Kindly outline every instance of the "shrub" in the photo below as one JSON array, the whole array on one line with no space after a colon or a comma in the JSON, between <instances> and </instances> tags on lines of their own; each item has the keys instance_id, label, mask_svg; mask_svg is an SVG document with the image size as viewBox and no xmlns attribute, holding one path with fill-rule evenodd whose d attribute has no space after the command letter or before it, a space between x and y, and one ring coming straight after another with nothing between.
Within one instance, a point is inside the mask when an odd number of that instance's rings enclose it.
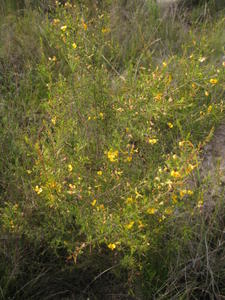
<instances>
[{"instance_id":1,"label":"shrub","mask_svg":"<svg viewBox=\"0 0 225 300\"><path fill-rule=\"evenodd\" d=\"M166 26L161 26L156 14L140 26L140 33L124 47L125 58L118 53L120 39L116 36L119 31L110 21L108 7L96 9L94 18L89 8L83 5L66 3L55 7L54 15L45 18L25 13L19 20L19 31L14 40L10 38L17 47L8 52L2 48L3 58L9 55L7 61L3 60L3 69L7 70L3 76L4 87L1 129L2 138L1 153L1 210L1 227L3 233L22 237L37 248L42 244L57 256L75 262L77 271L91 266L91 275L113 269L115 276L128 270L129 283L136 279L137 274L142 274L148 284L154 282L151 295L160 287L166 278L173 255L181 245L169 231L177 215L191 218L193 214L197 215L202 203L200 190L188 187L187 180L198 167L199 154L204 144L209 138L209 131L218 124L224 115L223 90L223 66L218 58L222 52L222 42L218 41L216 51L214 47L214 37L221 34L223 18L207 23L197 32L190 29L187 33L179 52L174 51L172 55L163 56L157 66L153 47L151 55L144 59L145 51L138 44L143 37L143 44L152 36L142 36L149 24L154 24L151 32L154 38L160 33L164 38ZM185 223L175 229L183 234L182 245L193 235L191 228ZM145 6L136 2L133 24L138 24ZM104 262L93 263L97 255L107 258ZM157 252L164 258L162 267L157 261ZM209 29L213 24L214 31L209 35ZM113 267L109 263L120 268L120 273ZM26 26L27 22L33 24L32 28ZM125 65L127 73L121 73ZM23 48L29 49L25 54ZM13 68L14 63L18 69Z\"/></svg>"}]
</instances>

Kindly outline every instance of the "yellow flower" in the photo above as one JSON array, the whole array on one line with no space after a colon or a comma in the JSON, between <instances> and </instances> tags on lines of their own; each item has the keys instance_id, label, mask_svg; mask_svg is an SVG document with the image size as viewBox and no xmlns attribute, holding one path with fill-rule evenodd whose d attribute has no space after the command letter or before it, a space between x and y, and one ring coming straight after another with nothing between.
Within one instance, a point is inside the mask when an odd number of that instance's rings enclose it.
<instances>
[{"instance_id":1,"label":"yellow flower","mask_svg":"<svg viewBox=\"0 0 225 300\"><path fill-rule=\"evenodd\" d=\"M138 228L140 229L144 227L144 223L143 225L142 221L139 220L138 223L139 223Z\"/></svg>"},{"instance_id":2,"label":"yellow flower","mask_svg":"<svg viewBox=\"0 0 225 300\"><path fill-rule=\"evenodd\" d=\"M66 192L70 195L76 194L75 193L77 192L73 190L70 190Z\"/></svg>"},{"instance_id":3,"label":"yellow flower","mask_svg":"<svg viewBox=\"0 0 225 300\"><path fill-rule=\"evenodd\" d=\"M107 33L111 30L109 28L102 28L102 33Z\"/></svg>"},{"instance_id":4,"label":"yellow flower","mask_svg":"<svg viewBox=\"0 0 225 300\"><path fill-rule=\"evenodd\" d=\"M77 187L75 185L71 184L69 184L69 188L72 190L73 190Z\"/></svg>"},{"instance_id":5,"label":"yellow flower","mask_svg":"<svg viewBox=\"0 0 225 300\"><path fill-rule=\"evenodd\" d=\"M72 172L73 168L71 164L69 164L68 167L69 172Z\"/></svg>"},{"instance_id":6,"label":"yellow flower","mask_svg":"<svg viewBox=\"0 0 225 300\"><path fill-rule=\"evenodd\" d=\"M194 170L195 168L195 166L191 164L188 164L187 171L188 173Z\"/></svg>"},{"instance_id":7,"label":"yellow flower","mask_svg":"<svg viewBox=\"0 0 225 300\"><path fill-rule=\"evenodd\" d=\"M167 64L164 60L163 65L165 68L167 65Z\"/></svg>"},{"instance_id":8,"label":"yellow flower","mask_svg":"<svg viewBox=\"0 0 225 300\"><path fill-rule=\"evenodd\" d=\"M132 160L132 156L130 156L126 158L127 163L128 162L131 162Z\"/></svg>"},{"instance_id":9,"label":"yellow flower","mask_svg":"<svg viewBox=\"0 0 225 300\"><path fill-rule=\"evenodd\" d=\"M53 19L53 23L52 21L53 25L57 25L60 21L59 19Z\"/></svg>"},{"instance_id":10,"label":"yellow flower","mask_svg":"<svg viewBox=\"0 0 225 300\"><path fill-rule=\"evenodd\" d=\"M50 62L51 61L55 62L57 59L56 60L56 56L51 57L53 58L50 57L48 58Z\"/></svg>"},{"instance_id":11,"label":"yellow flower","mask_svg":"<svg viewBox=\"0 0 225 300\"><path fill-rule=\"evenodd\" d=\"M211 78L210 81L211 84L214 84L218 83L218 79L214 78Z\"/></svg>"},{"instance_id":12,"label":"yellow flower","mask_svg":"<svg viewBox=\"0 0 225 300\"><path fill-rule=\"evenodd\" d=\"M104 204L100 204L99 206L99 210L100 209L104 210Z\"/></svg>"},{"instance_id":13,"label":"yellow flower","mask_svg":"<svg viewBox=\"0 0 225 300\"><path fill-rule=\"evenodd\" d=\"M162 93L159 93L153 98L158 101L162 99Z\"/></svg>"},{"instance_id":14,"label":"yellow flower","mask_svg":"<svg viewBox=\"0 0 225 300\"><path fill-rule=\"evenodd\" d=\"M109 249L113 251L116 247L116 244L112 243L109 243L108 246Z\"/></svg>"},{"instance_id":15,"label":"yellow flower","mask_svg":"<svg viewBox=\"0 0 225 300\"><path fill-rule=\"evenodd\" d=\"M134 221L131 221L130 223L125 226L128 230L132 228L134 224Z\"/></svg>"},{"instance_id":16,"label":"yellow flower","mask_svg":"<svg viewBox=\"0 0 225 300\"><path fill-rule=\"evenodd\" d=\"M187 190L187 194L189 195L193 195L193 191L191 190Z\"/></svg>"},{"instance_id":17,"label":"yellow flower","mask_svg":"<svg viewBox=\"0 0 225 300\"><path fill-rule=\"evenodd\" d=\"M138 192L137 187L135 187L135 191L134 189L136 195L135 199L136 197L136 199L144 197Z\"/></svg>"},{"instance_id":18,"label":"yellow flower","mask_svg":"<svg viewBox=\"0 0 225 300\"><path fill-rule=\"evenodd\" d=\"M102 120L104 118L104 114L101 112L100 111L99 116Z\"/></svg>"},{"instance_id":19,"label":"yellow flower","mask_svg":"<svg viewBox=\"0 0 225 300\"><path fill-rule=\"evenodd\" d=\"M163 216L159 219L159 222L161 222L166 218L165 215L161 215Z\"/></svg>"},{"instance_id":20,"label":"yellow flower","mask_svg":"<svg viewBox=\"0 0 225 300\"><path fill-rule=\"evenodd\" d=\"M56 125L56 116L54 116L51 120L52 124L55 125Z\"/></svg>"},{"instance_id":21,"label":"yellow flower","mask_svg":"<svg viewBox=\"0 0 225 300\"><path fill-rule=\"evenodd\" d=\"M97 201L95 198L91 203L92 206L95 206Z\"/></svg>"},{"instance_id":22,"label":"yellow flower","mask_svg":"<svg viewBox=\"0 0 225 300\"><path fill-rule=\"evenodd\" d=\"M134 202L134 199L132 197L128 197L126 200L126 204L130 204Z\"/></svg>"},{"instance_id":23,"label":"yellow flower","mask_svg":"<svg viewBox=\"0 0 225 300\"><path fill-rule=\"evenodd\" d=\"M209 114L212 110L212 105L209 105L207 112L208 111Z\"/></svg>"},{"instance_id":24,"label":"yellow flower","mask_svg":"<svg viewBox=\"0 0 225 300\"><path fill-rule=\"evenodd\" d=\"M86 31L87 29L87 25L82 18L81 22L82 22L83 29Z\"/></svg>"},{"instance_id":25,"label":"yellow flower","mask_svg":"<svg viewBox=\"0 0 225 300\"><path fill-rule=\"evenodd\" d=\"M180 193L181 198L182 198L186 195L193 195L193 191L192 190L188 190L184 189L185 190L181 190Z\"/></svg>"},{"instance_id":26,"label":"yellow flower","mask_svg":"<svg viewBox=\"0 0 225 300\"><path fill-rule=\"evenodd\" d=\"M180 197L183 198L186 194L186 190L181 190L180 193Z\"/></svg>"},{"instance_id":27,"label":"yellow flower","mask_svg":"<svg viewBox=\"0 0 225 300\"><path fill-rule=\"evenodd\" d=\"M31 174L33 172L31 170L27 170L27 174Z\"/></svg>"},{"instance_id":28,"label":"yellow flower","mask_svg":"<svg viewBox=\"0 0 225 300\"><path fill-rule=\"evenodd\" d=\"M62 25L60 29L64 32L66 31L67 27L65 24L63 27Z\"/></svg>"},{"instance_id":29,"label":"yellow flower","mask_svg":"<svg viewBox=\"0 0 225 300\"><path fill-rule=\"evenodd\" d=\"M122 111L123 113L124 109L120 107L120 108L117 109L117 111L121 113Z\"/></svg>"},{"instance_id":30,"label":"yellow flower","mask_svg":"<svg viewBox=\"0 0 225 300\"><path fill-rule=\"evenodd\" d=\"M171 174L172 177L176 178L180 178L181 176L179 172L177 171L172 170L170 174Z\"/></svg>"},{"instance_id":31,"label":"yellow flower","mask_svg":"<svg viewBox=\"0 0 225 300\"><path fill-rule=\"evenodd\" d=\"M209 92L207 91L205 91L205 96L208 97L209 96Z\"/></svg>"},{"instance_id":32,"label":"yellow flower","mask_svg":"<svg viewBox=\"0 0 225 300\"><path fill-rule=\"evenodd\" d=\"M108 159L112 162L116 162L118 159L118 150L113 151L112 149L108 151L107 154Z\"/></svg>"},{"instance_id":33,"label":"yellow flower","mask_svg":"<svg viewBox=\"0 0 225 300\"><path fill-rule=\"evenodd\" d=\"M186 141L180 141L179 143L179 147L180 147L184 146L185 142Z\"/></svg>"},{"instance_id":34,"label":"yellow flower","mask_svg":"<svg viewBox=\"0 0 225 300\"><path fill-rule=\"evenodd\" d=\"M37 194L40 195L38 194L42 193L43 189L37 185L36 185L34 189Z\"/></svg>"},{"instance_id":35,"label":"yellow flower","mask_svg":"<svg viewBox=\"0 0 225 300\"><path fill-rule=\"evenodd\" d=\"M201 198L198 202L197 206L198 208L202 208L203 206L203 200Z\"/></svg>"},{"instance_id":36,"label":"yellow flower","mask_svg":"<svg viewBox=\"0 0 225 300\"><path fill-rule=\"evenodd\" d=\"M76 49L77 48L77 44L74 42L72 45L73 49Z\"/></svg>"},{"instance_id":37,"label":"yellow flower","mask_svg":"<svg viewBox=\"0 0 225 300\"><path fill-rule=\"evenodd\" d=\"M97 172L97 175L102 176L102 171L101 170Z\"/></svg>"},{"instance_id":38,"label":"yellow flower","mask_svg":"<svg viewBox=\"0 0 225 300\"><path fill-rule=\"evenodd\" d=\"M173 128L173 124L169 122L166 124L170 127L168 128Z\"/></svg>"},{"instance_id":39,"label":"yellow flower","mask_svg":"<svg viewBox=\"0 0 225 300\"><path fill-rule=\"evenodd\" d=\"M177 195L172 194L174 195L172 195L173 204L176 204L177 202Z\"/></svg>"},{"instance_id":40,"label":"yellow flower","mask_svg":"<svg viewBox=\"0 0 225 300\"><path fill-rule=\"evenodd\" d=\"M148 214L152 214L151 215L156 213L157 211L157 209L152 207L151 209L150 207L147 211Z\"/></svg>"},{"instance_id":41,"label":"yellow flower","mask_svg":"<svg viewBox=\"0 0 225 300\"><path fill-rule=\"evenodd\" d=\"M156 144L158 141L158 139L154 138L152 139L148 139L148 143L152 145Z\"/></svg>"},{"instance_id":42,"label":"yellow flower","mask_svg":"<svg viewBox=\"0 0 225 300\"><path fill-rule=\"evenodd\" d=\"M115 175L120 176L123 174L123 171L119 171L115 170Z\"/></svg>"},{"instance_id":43,"label":"yellow flower","mask_svg":"<svg viewBox=\"0 0 225 300\"><path fill-rule=\"evenodd\" d=\"M15 227L13 221L10 221L11 228L14 229Z\"/></svg>"}]
</instances>

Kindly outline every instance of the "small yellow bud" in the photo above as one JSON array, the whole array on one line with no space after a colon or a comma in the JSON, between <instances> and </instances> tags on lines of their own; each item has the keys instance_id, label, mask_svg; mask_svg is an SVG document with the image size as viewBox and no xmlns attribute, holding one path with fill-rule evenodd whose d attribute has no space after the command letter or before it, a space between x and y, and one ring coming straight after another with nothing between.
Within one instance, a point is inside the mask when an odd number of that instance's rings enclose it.
<instances>
[{"instance_id":1,"label":"small yellow bud","mask_svg":"<svg viewBox=\"0 0 225 300\"><path fill-rule=\"evenodd\" d=\"M55 125L56 125L56 117L54 116L51 120L52 124Z\"/></svg>"},{"instance_id":2,"label":"small yellow bud","mask_svg":"<svg viewBox=\"0 0 225 300\"><path fill-rule=\"evenodd\" d=\"M95 198L91 203L92 206L95 206L97 201Z\"/></svg>"},{"instance_id":3,"label":"small yellow bud","mask_svg":"<svg viewBox=\"0 0 225 300\"><path fill-rule=\"evenodd\" d=\"M108 248L113 251L116 247L116 244L112 243L110 243L109 245L108 243Z\"/></svg>"},{"instance_id":4,"label":"small yellow bud","mask_svg":"<svg viewBox=\"0 0 225 300\"><path fill-rule=\"evenodd\" d=\"M104 114L101 112L100 111L99 116L102 120L104 118Z\"/></svg>"},{"instance_id":5,"label":"small yellow bud","mask_svg":"<svg viewBox=\"0 0 225 300\"><path fill-rule=\"evenodd\" d=\"M207 110L209 114L211 112L213 107L211 106L213 105L209 105L208 109Z\"/></svg>"},{"instance_id":6,"label":"small yellow bud","mask_svg":"<svg viewBox=\"0 0 225 300\"><path fill-rule=\"evenodd\" d=\"M173 128L173 124L170 122L169 122L166 124L170 127L168 128Z\"/></svg>"},{"instance_id":7,"label":"small yellow bud","mask_svg":"<svg viewBox=\"0 0 225 300\"><path fill-rule=\"evenodd\" d=\"M63 27L62 25L60 29L64 32L66 31L67 27L65 24Z\"/></svg>"},{"instance_id":8,"label":"small yellow bud","mask_svg":"<svg viewBox=\"0 0 225 300\"><path fill-rule=\"evenodd\" d=\"M69 172L72 172L73 168L71 164L69 164L68 167Z\"/></svg>"},{"instance_id":9,"label":"small yellow bud","mask_svg":"<svg viewBox=\"0 0 225 300\"><path fill-rule=\"evenodd\" d=\"M156 144L158 141L158 139L154 138L152 139L148 139L148 143L152 145Z\"/></svg>"},{"instance_id":10,"label":"small yellow bud","mask_svg":"<svg viewBox=\"0 0 225 300\"><path fill-rule=\"evenodd\" d=\"M37 194L40 195L38 194L42 193L43 189L37 185L36 185L34 189Z\"/></svg>"},{"instance_id":11,"label":"small yellow bud","mask_svg":"<svg viewBox=\"0 0 225 300\"><path fill-rule=\"evenodd\" d=\"M172 177L176 178L180 178L181 176L179 172L177 171L172 170L170 174L171 174Z\"/></svg>"},{"instance_id":12,"label":"small yellow bud","mask_svg":"<svg viewBox=\"0 0 225 300\"><path fill-rule=\"evenodd\" d=\"M128 230L132 228L134 224L134 221L131 221L130 223L125 226Z\"/></svg>"},{"instance_id":13,"label":"small yellow bud","mask_svg":"<svg viewBox=\"0 0 225 300\"><path fill-rule=\"evenodd\" d=\"M156 213L157 211L157 209L153 207L151 209L150 207L147 211L147 213L151 215Z\"/></svg>"}]
</instances>

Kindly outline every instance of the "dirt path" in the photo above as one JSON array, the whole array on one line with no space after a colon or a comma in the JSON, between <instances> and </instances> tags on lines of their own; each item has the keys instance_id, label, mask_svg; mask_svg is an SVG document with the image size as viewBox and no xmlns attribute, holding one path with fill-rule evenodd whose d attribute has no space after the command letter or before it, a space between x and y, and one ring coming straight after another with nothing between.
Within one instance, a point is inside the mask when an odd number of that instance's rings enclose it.
<instances>
[{"instance_id":1,"label":"dirt path","mask_svg":"<svg viewBox=\"0 0 225 300\"><path fill-rule=\"evenodd\" d=\"M221 124L215 131L212 140L205 146L203 155L203 159L199 169L199 175L200 183L203 184L204 194L204 206L210 210L215 207L215 203L218 198L219 197L223 196L225 184L225 124Z\"/></svg>"},{"instance_id":2,"label":"dirt path","mask_svg":"<svg viewBox=\"0 0 225 300\"><path fill-rule=\"evenodd\" d=\"M221 178L222 181L225 185L225 124L223 124L219 126L219 127L215 132L212 139L209 144L205 147L204 159L202 165L202 171L205 176L207 172L215 173L216 169L220 169L221 175L224 174Z\"/></svg>"}]
</instances>

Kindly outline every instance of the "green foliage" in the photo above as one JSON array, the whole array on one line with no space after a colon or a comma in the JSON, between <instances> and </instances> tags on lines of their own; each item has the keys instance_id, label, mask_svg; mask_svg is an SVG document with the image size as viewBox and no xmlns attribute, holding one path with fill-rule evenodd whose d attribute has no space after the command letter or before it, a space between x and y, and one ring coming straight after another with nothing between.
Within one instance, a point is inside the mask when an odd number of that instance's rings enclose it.
<instances>
[{"instance_id":1,"label":"green foliage","mask_svg":"<svg viewBox=\"0 0 225 300\"><path fill-rule=\"evenodd\" d=\"M39 275L32 269L35 279L42 273L41 266L45 265L45 259L41 260L41 249L48 249L45 258L59 259L56 269L72 269L77 279L81 269L86 285L79 282L81 289L74 293L86 292L97 279L99 274L110 271L116 283L122 278L129 283L125 287L135 294L134 283L139 274L144 281L144 285L150 298L167 280L170 267L174 262L174 258L195 234L191 226L180 218L198 218L204 201L200 189L188 186L187 180L198 168L199 155L203 146L209 139L209 133L224 118L224 66L221 62L224 41L223 16L218 14L217 19L208 19L197 29L194 25L184 32L186 24L177 19L172 22L160 18L160 11L152 1L136 1L132 6L127 2L116 1L98 7L79 3L60 5L55 5L49 16L28 9L18 15L5 16L1 26L0 66L2 73L0 80L2 84L0 114L1 118L0 133L2 137L0 163L0 196L1 232L11 240L18 236L23 238L18 248L23 252L27 245L34 248L33 254L40 271ZM30 290L26 290L28 279L19 274L14 276L22 281L17 286L10 276L12 265L7 268L2 264L1 268L2 278L0 285L3 297L30 297ZM13 258L15 249L8 243L8 248ZM27 266L28 257L20 265Z\"/></svg>"}]
</instances>

